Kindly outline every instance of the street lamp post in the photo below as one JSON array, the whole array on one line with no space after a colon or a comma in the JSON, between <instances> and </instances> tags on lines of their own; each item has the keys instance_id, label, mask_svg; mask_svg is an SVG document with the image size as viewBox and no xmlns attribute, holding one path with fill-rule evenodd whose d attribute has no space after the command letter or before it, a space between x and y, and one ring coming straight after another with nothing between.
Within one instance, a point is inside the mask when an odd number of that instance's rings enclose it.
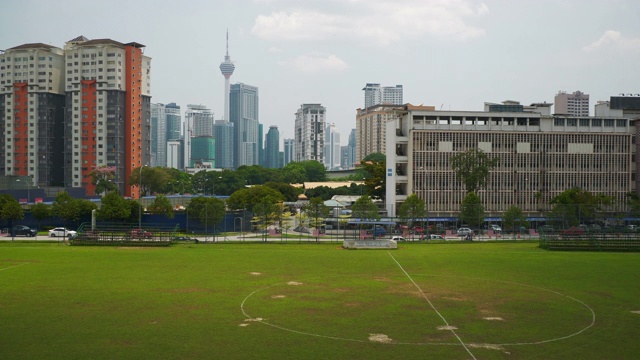
<instances>
[{"instance_id":1,"label":"street lamp post","mask_svg":"<svg viewBox=\"0 0 640 360\"><path fill-rule=\"evenodd\" d=\"M27 184L27 204L29 203L30 195L30 177L27 177L27 180L25 181ZM20 179L16 179L17 182L21 182L21 180Z\"/></svg>"}]
</instances>

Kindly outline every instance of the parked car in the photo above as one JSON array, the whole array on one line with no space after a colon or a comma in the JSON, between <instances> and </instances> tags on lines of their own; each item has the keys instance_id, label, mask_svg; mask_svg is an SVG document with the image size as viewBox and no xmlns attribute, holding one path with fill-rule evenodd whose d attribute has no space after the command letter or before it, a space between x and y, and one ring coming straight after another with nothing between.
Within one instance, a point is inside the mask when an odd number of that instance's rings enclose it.
<instances>
[{"instance_id":1,"label":"parked car","mask_svg":"<svg viewBox=\"0 0 640 360\"><path fill-rule=\"evenodd\" d=\"M142 229L132 229L129 233L129 237L133 238L142 239L149 239L153 236L151 232L146 231Z\"/></svg>"},{"instance_id":2,"label":"parked car","mask_svg":"<svg viewBox=\"0 0 640 360\"><path fill-rule=\"evenodd\" d=\"M74 238L77 236L77 232L72 230L67 229L63 227L58 227L53 229L49 230L49 236L52 237L63 237Z\"/></svg>"},{"instance_id":3,"label":"parked car","mask_svg":"<svg viewBox=\"0 0 640 360\"><path fill-rule=\"evenodd\" d=\"M583 228L574 226L564 230L562 233L564 235L570 235L568 236L575 235L580 235L585 234L585 230Z\"/></svg>"},{"instance_id":4,"label":"parked car","mask_svg":"<svg viewBox=\"0 0 640 360\"><path fill-rule=\"evenodd\" d=\"M430 234L429 239L434 240L444 240L444 237L442 235Z\"/></svg>"},{"instance_id":5,"label":"parked car","mask_svg":"<svg viewBox=\"0 0 640 360\"><path fill-rule=\"evenodd\" d=\"M198 240L194 237L184 236L176 236L171 239L173 241L196 241Z\"/></svg>"},{"instance_id":6,"label":"parked car","mask_svg":"<svg viewBox=\"0 0 640 360\"><path fill-rule=\"evenodd\" d=\"M473 235L473 230L469 228L464 227L457 229L457 234L458 236L462 236Z\"/></svg>"},{"instance_id":7,"label":"parked car","mask_svg":"<svg viewBox=\"0 0 640 360\"><path fill-rule=\"evenodd\" d=\"M489 228L495 232L501 232L502 230L500 226L495 224L492 224Z\"/></svg>"},{"instance_id":8,"label":"parked car","mask_svg":"<svg viewBox=\"0 0 640 360\"><path fill-rule=\"evenodd\" d=\"M33 237L37 235L37 230L29 228L28 226L22 225L16 225L15 227L14 225L12 232L13 236L22 236Z\"/></svg>"},{"instance_id":9,"label":"parked car","mask_svg":"<svg viewBox=\"0 0 640 360\"><path fill-rule=\"evenodd\" d=\"M391 240L398 241L406 241L406 239L404 237L400 236L393 236Z\"/></svg>"}]
</instances>

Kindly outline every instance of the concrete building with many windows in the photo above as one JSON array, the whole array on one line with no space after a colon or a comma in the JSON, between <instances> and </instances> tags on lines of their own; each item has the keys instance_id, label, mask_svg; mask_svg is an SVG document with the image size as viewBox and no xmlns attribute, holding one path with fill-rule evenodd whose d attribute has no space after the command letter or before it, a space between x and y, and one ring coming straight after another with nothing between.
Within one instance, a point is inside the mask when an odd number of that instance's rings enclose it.
<instances>
[{"instance_id":1,"label":"concrete building with many windows","mask_svg":"<svg viewBox=\"0 0 640 360\"><path fill-rule=\"evenodd\" d=\"M294 161L298 161L314 160L324 164L325 162L325 155L324 151L325 139L326 115L326 108L320 104L302 104L295 114L295 124Z\"/></svg>"},{"instance_id":2,"label":"concrete building with many windows","mask_svg":"<svg viewBox=\"0 0 640 360\"><path fill-rule=\"evenodd\" d=\"M128 184L133 169L150 164L150 58L144 55L144 45L135 42L123 43L109 39L90 39L80 36L67 42L63 49L44 44L26 44L9 49L0 55L0 94L3 107L2 116L9 116L1 121L4 137L0 171L7 175L30 176L36 186L62 186L68 190L81 189L88 195L96 195L91 175L96 168L105 167L115 168L114 181L124 196L138 197L138 188Z\"/></svg>"},{"instance_id":3,"label":"concrete building with many windows","mask_svg":"<svg viewBox=\"0 0 640 360\"><path fill-rule=\"evenodd\" d=\"M623 117L577 117L550 115L550 104L533 104L532 111L510 112L458 111L428 111L407 106L395 112L395 119L386 122L387 144L395 144L386 148L387 165L386 206L389 215L394 216L399 206L411 194L416 194L426 202L430 218L457 217L461 201L466 196L466 190L451 168L450 158L469 149L479 148L500 162L489 175L486 186L478 192L488 216L501 216L512 204L520 207L527 216L544 216L550 200L567 189L579 187L594 194L611 196L618 204L626 204L626 194L635 189L634 179L637 166L634 162L635 148L635 120Z\"/></svg>"},{"instance_id":4,"label":"concrete building with many windows","mask_svg":"<svg viewBox=\"0 0 640 360\"><path fill-rule=\"evenodd\" d=\"M377 105L362 109L357 109L355 136L355 163L360 163L360 161L368 155L374 153L385 153L387 140L386 137L386 122L395 120L398 111L406 107L403 105ZM434 106L424 106L418 107L411 105L412 109L435 110Z\"/></svg>"},{"instance_id":5,"label":"concrete building with many windows","mask_svg":"<svg viewBox=\"0 0 640 360\"><path fill-rule=\"evenodd\" d=\"M369 108L369 107L381 104L394 105L399 105L403 104L403 86L401 85L383 87L378 83L367 83L365 87L363 88L365 101L364 108Z\"/></svg>"},{"instance_id":6,"label":"concrete building with many windows","mask_svg":"<svg viewBox=\"0 0 640 360\"><path fill-rule=\"evenodd\" d=\"M576 91L570 94L561 90L555 95L554 102L554 114L559 115L564 115L580 117L581 116L589 116L589 94L585 94L580 91Z\"/></svg>"},{"instance_id":7,"label":"concrete building with many windows","mask_svg":"<svg viewBox=\"0 0 640 360\"><path fill-rule=\"evenodd\" d=\"M63 49L42 43L33 43L13 47L0 54L0 175L20 177L31 187L64 186L65 180L64 144L65 98L65 55ZM79 110L80 104L76 103L75 107ZM79 142L80 135L74 136Z\"/></svg>"}]
</instances>

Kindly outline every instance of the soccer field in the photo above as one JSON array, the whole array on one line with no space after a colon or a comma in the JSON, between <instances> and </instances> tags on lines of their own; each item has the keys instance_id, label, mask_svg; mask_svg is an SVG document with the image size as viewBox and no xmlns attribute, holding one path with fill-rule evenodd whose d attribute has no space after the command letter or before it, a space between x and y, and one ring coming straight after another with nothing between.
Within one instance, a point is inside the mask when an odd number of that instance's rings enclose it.
<instances>
[{"instance_id":1,"label":"soccer field","mask_svg":"<svg viewBox=\"0 0 640 360\"><path fill-rule=\"evenodd\" d=\"M536 243L489 243L401 244L398 250L342 250L338 244L184 244L163 248L70 247L61 244L22 243L0 243L0 359L425 359L635 359L640 353L640 253L552 252L539 249Z\"/></svg>"}]
</instances>

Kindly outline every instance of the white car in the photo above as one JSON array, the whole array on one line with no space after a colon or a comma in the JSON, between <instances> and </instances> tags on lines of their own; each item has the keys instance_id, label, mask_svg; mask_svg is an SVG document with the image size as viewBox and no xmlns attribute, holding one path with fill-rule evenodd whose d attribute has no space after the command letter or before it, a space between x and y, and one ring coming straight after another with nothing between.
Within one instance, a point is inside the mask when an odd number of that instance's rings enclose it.
<instances>
[{"instance_id":1,"label":"white car","mask_svg":"<svg viewBox=\"0 0 640 360\"><path fill-rule=\"evenodd\" d=\"M495 225L491 225L491 230L493 230L495 232L500 232L502 231L501 226L493 224Z\"/></svg>"},{"instance_id":2,"label":"white car","mask_svg":"<svg viewBox=\"0 0 640 360\"><path fill-rule=\"evenodd\" d=\"M67 229L63 227L59 227L49 230L49 237L64 237L73 238L77 236L77 232L72 230Z\"/></svg>"},{"instance_id":3,"label":"white car","mask_svg":"<svg viewBox=\"0 0 640 360\"><path fill-rule=\"evenodd\" d=\"M462 236L473 235L473 230L469 229L471 228L462 227L457 230L457 234L458 236Z\"/></svg>"},{"instance_id":4,"label":"white car","mask_svg":"<svg viewBox=\"0 0 640 360\"><path fill-rule=\"evenodd\" d=\"M431 240L444 240L444 237L441 235L431 234L430 237Z\"/></svg>"},{"instance_id":5,"label":"white car","mask_svg":"<svg viewBox=\"0 0 640 360\"><path fill-rule=\"evenodd\" d=\"M406 239L404 237L400 236L394 236L393 235L392 240L397 241L406 241Z\"/></svg>"}]
</instances>

